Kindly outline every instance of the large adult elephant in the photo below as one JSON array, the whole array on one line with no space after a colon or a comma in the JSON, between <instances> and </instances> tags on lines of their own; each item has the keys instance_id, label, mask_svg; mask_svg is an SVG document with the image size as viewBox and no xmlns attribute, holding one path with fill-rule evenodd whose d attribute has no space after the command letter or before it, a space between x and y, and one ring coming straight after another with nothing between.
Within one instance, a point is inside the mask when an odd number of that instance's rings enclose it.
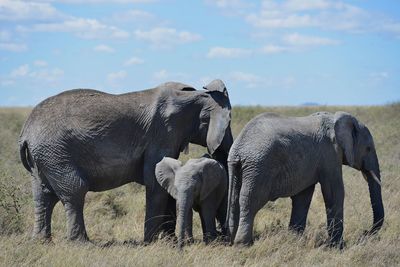
<instances>
[{"instance_id":1,"label":"large adult elephant","mask_svg":"<svg viewBox=\"0 0 400 267\"><path fill-rule=\"evenodd\" d=\"M259 209L267 202L282 197L292 197L292 211L289 227L299 232L304 231L307 216L314 189L316 183L320 183L326 207L328 232L331 244L342 246L344 189L342 173L342 163L362 172L368 183L373 213L373 226L370 232L377 232L381 227L384 220L384 211L381 194L379 163L372 136L367 127L350 114L343 112L330 113L322 112L305 117L285 117L270 113L261 114L250 121L244 128L233 144L228 157L229 180L228 205L229 229L232 240L235 244L251 244L253 240L253 228L254 218Z\"/></svg>"},{"instance_id":2,"label":"large adult elephant","mask_svg":"<svg viewBox=\"0 0 400 267\"><path fill-rule=\"evenodd\" d=\"M33 196L35 205L34 237L51 238L51 217L53 208L59 200L63 203L67 216L68 238L72 240L88 240L84 223L83 210L85 194L89 191L102 191L114 188L130 182L136 182L146 186L146 211L144 231L144 242L149 242L162 231L171 234L175 231L175 201L159 184L155 178L155 165L166 156L176 158L191 143L207 147L210 154L225 165L229 149L233 141L230 127L231 107L227 91L222 80L215 80L201 90L196 90L192 87L181 83L169 82L152 89L118 95L109 94L94 90L79 89L64 92L43 101L35 107L23 127L20 138L20 150L21 160L26 169L32 173Z\"/></svg>"}]
</instances>

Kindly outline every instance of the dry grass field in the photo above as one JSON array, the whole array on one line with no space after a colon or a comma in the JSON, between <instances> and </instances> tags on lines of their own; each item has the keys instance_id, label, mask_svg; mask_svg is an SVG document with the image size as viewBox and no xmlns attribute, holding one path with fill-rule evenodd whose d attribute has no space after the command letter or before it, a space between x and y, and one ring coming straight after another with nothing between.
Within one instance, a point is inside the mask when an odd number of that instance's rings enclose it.
<instances>
[{"instance_id":1,"label":"dry grass field","mask_svg":"<svg viewBox=\"0 0 400 267\"><path fill-rule=\"evenodd\" d=\"M43 244L30 239L33 222L33 203L30 190L30 177L20 163L17 148L17 141L21 127L31 109L4 108L0 110L0 266L189 266L322 266L395 266L400 264L400 103L386 106L366 107L234 107L232 127L235 137L249 119L262 112L270 111L293 116L302 116L321 110L332 111L343 110L352 113L368 126L374 137L382 171L383 195L386 217L384 226L378 235L368 238L361 238L364 230L371 228L372 217L367 184L360 173L347 167L343 167L346 193L345 204L345 233L346 248L342 251L328 248L323 245L327 235L325 227L326 221L324 203L318 186L309 213L306 232L303 236L297 236L287 230L290 213L290 199L281 199L267 204L257 215L255 229L257 239L251 248L237 248L216 244L206 246L200 242L201 234L198 216L195 213L194 232L196 243L186 247L180 252L168 241L162 240L147 246L142 245L145 201L144 200L144 188L135 184L129 184L114 190L100 193L89 193L86 198L85 217L88 234L93 243L88 244L75 244L65 240L65 217L62 205L57 204L53 217L53 243ZM200 147L191 146L190 154L183 159L199 156L204 152Z\"/></svg>"}]
</instances>

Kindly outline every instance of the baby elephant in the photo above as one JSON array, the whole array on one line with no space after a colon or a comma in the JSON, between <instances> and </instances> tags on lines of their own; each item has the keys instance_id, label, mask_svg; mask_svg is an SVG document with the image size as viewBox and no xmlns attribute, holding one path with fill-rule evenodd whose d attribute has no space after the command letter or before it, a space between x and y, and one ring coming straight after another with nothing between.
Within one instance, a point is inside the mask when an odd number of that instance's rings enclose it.
<instances>
[{"instance_id":1,"label":"baby elephant","mask_svg":"<svg viewBox=\"0 0 400 267\"><path fill-rule=\"evenodd\" d=\"M208 155L205 155L198 159L190 159L184 166L180 161L165 156L156 166L155 172L157 180L163 188L167 190L172 197L177 200L177 222L179 231L178 236L178 245L180 249L184 246L185 232L190 242L193 240L192 231L192 208L200 214L203 233L203 240L207 243L213 240L217 237L216 223L215 219L217 219L221 226L223 236L225 232L223 225L226 217L227 199L227 190L228 178L225 170L223 166L215 160L211 159Z\"/></svg>"}]
</instances>

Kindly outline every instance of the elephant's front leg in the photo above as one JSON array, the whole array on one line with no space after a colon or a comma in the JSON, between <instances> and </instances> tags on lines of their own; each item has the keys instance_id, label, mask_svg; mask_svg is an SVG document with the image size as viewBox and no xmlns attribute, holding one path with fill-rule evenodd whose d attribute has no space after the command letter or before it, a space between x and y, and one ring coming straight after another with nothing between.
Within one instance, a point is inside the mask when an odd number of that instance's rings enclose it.
<instances>
[{"instance_id":1,"label":"elephant's front leg","mask_svg":"<svg viewBox=\"0 0 400 267\"><path fill-rule=\"evenodd\" d=\"M337 246L342 249L344 245L343 240L343 225L344 191L344 187L342 177L340 171L340 177L339 175L327 178L321 181L321 188L325 203L326 210L327 216L327 228L331 246Z\"/></svg>"},{"instance_id":2,"label":"elephant's front leg","mask_svg":"<svg viewBox=\"0 0 400 267\"><path fill-rule=\"evenodd\" d=\"M313 194L315 188L315 184L298 193L298 194L291 197L292 201L292 206L291 217L289 225L289 229L296 231L298 233L303 233L306 226L306 222L309 209Z\"/></svg>"},{"instance_id":3,"label":"elephant's front leg","mask_svg":"<svg viewBox=\"0 0 400 267\"><path fill-rule=\"evenodd\" d=\"M167 208L166 212L167 216L164 216L164 221L161 226L161 230L163 238L164 237L175 238L176 218L177 218L176 209L176 201L172 196L168 195L168 201Z\"/></svg>"},{"instance_id":4,"label":"elephant's front leg","mask_svg":"<svg viewBox=\"0 0 400 267\"><path fill-rule=\"evenodd\" d=\"M149 243L157 239L159 233L162 231L166 216L169 216L167 212L168 203L168 199L169 195L156 181L153 185L146 185L146 210L144 228L144 242Z\"/></svg>"},{"instance_id":5,"label":"elephant's front leg","mask_svg":"<svg viewBox=\"0 0 400 267\"><path fill-rule=\"evenodd\" d=\"M194 210L190 209L187 222L187 226L185 230L187 238L187 242L189 243L193 243L194 242L193 235L193 211Z\"/></svg>"},{"instance_id":6,"label":"elephant's front leg","mask_svg":"<svg viewBox=\"0 0 400 267\"><path fill-rule=\"evenodd\" d=\"M171 220L172 216L169 214L168 209L170 201L170 197L167 191L160 186L155 177L155 166L163 157L158 155L162 151L158 151L149 152L145 157L145 161L143 173L144 177L144 182L146 189L146 210L144 228L144 242L149 243L158 238L159 233L163 231L165 227L165 222ZM175 228L175 217L172 222L174 225ZM163 153L161 155L167 155L169 154ZM174 209L175 211L175 204Z\"/></svg>"},{"instance_id":7,"label":"elephant's front leg","mask_svg":"<svg viewBox=\"0 0 400 267\"><path fill-rule=\"evenodd\" d=\"M200 210L200 215L203 232L203 241L207 244L217 238L216 223L216 211L215 207L213 207L212 203L202 203Z\"/></svg>"}]
</instances>

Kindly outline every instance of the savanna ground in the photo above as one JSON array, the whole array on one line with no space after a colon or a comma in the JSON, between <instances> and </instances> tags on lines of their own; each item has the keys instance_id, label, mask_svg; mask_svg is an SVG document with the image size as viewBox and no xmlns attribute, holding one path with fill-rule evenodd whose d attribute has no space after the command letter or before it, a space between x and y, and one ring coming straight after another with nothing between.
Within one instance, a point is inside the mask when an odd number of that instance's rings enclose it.
<instances>
[{"instance_id":1,"label":"savanna ground","mask_svg":"<svg viewBox=\"0 0 400 267\"><path fill-rule=\"evenodd\" d=\"M195 213L194 230L196 244L185 247L181 253L164 239L147 246L142 245L145 202L144 197L144 188L136 184L129 184L116 189L101 193L88 193L85 206L85 217L88 234L93 243L84 245L68 242L65 238L65 215L61 203L57 204L53 217L53 243L45 244L30 239L33 223L33 203L30 188L30 176L20 163L17 142L20 130L31 109L3 108L0 112L0 266L159 266L231 266L246 265L269 266L291 265L302 266L389 266L400 265L400 103L386 106L366 107L234 107L232 126L235 137L250 118L262 112L269 111L295 116L307 115L320 110L334 111L341 110L350 112L367 125L373 134L380 162L386 218L384 226L378 235L368 238L362 238L363 232L371 227L372 215L367 184L360 173L347 167L343 167L346 193L345 204L345 227L344 236L347 247L342 251L328 248L323 245L327 235L325 227L326 222L325 209L319 186L314 195L310 210L305 234L300 237L288 231L287 226L290 215L290 199L279 199L266 205L257 215L255 226L256 241L251 248L238 248L216 244L206 246L200 242L202 236L198 215ZM183 159L200 156L205 150L191 145L190 155L183 155Z\"/></svg>"}]
</instances>

